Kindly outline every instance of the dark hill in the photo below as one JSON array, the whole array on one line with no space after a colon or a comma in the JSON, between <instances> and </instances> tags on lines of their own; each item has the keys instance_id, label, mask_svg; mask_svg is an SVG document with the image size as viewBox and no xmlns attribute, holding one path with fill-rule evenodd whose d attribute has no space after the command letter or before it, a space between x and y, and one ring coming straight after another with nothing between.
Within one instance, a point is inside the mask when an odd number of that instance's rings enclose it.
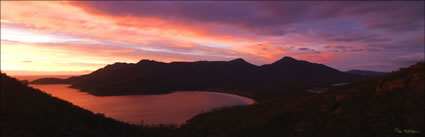
<instances>
[{"instance_id":1,"label":"dark hill","mask_svg":"<svg viewBox=\"0 0 425 137\"><path fill-rule=\"evenodd\" d=\"M265 82L263 83L268 83L268 87L274 88L282 86L295 86L299 88L325 87L326 87L330 84L333 84L343 82L347 82L352 80L357 77L354 75L345 73L324 65L322 64L312 63L305 61L301 60L297 60L293 58L289 57L285 57L271 64L260 66L261 70L261 74Z\"/></svg>"},{"instance_id":2,"label":"dark hill","mask_svg":"<svg viewBox=\"0 0 425 137\"><path fill-rule=\"evenodd\" d=\"M281 96L275 99L249 106L243 106L223 109L195 116L185 125L178 131L186 137L196 137L200 136L217 137L315 137L420 137L425 136L424 125L424 63L420 62L412 66L390 74L380 78L377 77L359 81L353 82L347 85L331 88L326 92L319 94L296 96Z\"/></svg>"},{"instance_id":3,"label":"dark hill","mask_svg":"<svg viewBox=\"0 0 425 137\"><path fill-rule=\"evenodd\" d=\"M103 114L96 114L65 101L51 96L37 89L32 88L21 82L4 74L1 74L1 98L0 121L1 137L61 137L59 136L67 137L118 137L153 136L150 134L167 128L165 127L142 127L120 122L110 118L105 117Z\"/></svg>"},{"instance_id":4,"label":"dark hill","mask_svg":"<svg viewBox=\"0 0 425 137\"><path fill-rule=\"evenodd\" d=\"M229 61L208 61L186 62L176 62L166 63L149 60L142 60L135 64L119 63L108 65L90 74L63 80L52 81L42 80L33 81L32 84L69 83L74 88L96 95L111 95L134 94L158 94L181 90L206 90L217 89L247 91L284 91L284 89L295 88L327 87L331 84L351 81L360 77L359 76L342 72L324 65L298 60L288 57L284 58L271 64L260 66L256 66L249 63L242 59L237 59Z\"/></svg>"}]
</instances>

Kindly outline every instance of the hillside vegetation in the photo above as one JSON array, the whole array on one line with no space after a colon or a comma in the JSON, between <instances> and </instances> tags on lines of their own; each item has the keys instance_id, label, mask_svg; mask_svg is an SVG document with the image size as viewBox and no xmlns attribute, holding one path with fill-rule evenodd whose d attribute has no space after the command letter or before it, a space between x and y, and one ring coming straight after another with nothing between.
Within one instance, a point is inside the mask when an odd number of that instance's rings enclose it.
<instances>
[{"instance_id":1,"label":"hillside vegetation","mask_svg":"<svg viewBox=\"0 0 425 137\"><path fill-rule=\"evenodd\" d=\"M424 136L424 63L420 62L412 66L390 74L382 78L376 78L355 82L344 86L332 88L326 92L321 94L306 96L287 96L267 102L245 107L239 107L217 110L212 112L199 115L192 119L179 130L187 137L260 137L264 136L271 137L293 137L297 136L306 137L366 137L370 136L389 137ZM398 86L401 80L403 86Z\"/></svg>"}]
</instances>

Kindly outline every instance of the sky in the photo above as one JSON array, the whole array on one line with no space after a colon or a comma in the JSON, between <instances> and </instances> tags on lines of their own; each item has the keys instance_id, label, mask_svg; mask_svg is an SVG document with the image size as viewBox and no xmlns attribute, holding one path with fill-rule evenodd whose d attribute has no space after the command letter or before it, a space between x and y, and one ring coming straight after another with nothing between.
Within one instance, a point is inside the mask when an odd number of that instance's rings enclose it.
<instances>
[{"instance_id":1,"label":"sky","mask_svg":"<svg viewBox=\"0 0 425 137\"><path fill-rule=\"evenodd\" d=\"M363 1L314 1L295 2L291 1L270 1L266 2L250 1L121 1L1 1L1 71L11 75L46 75L51 74L72 75L85 74L115 62L135 63L143 59L150 59L164 62L181 61L197 61L201 60L214 61L225 61L242 58L251 63L257 65L269 64L280 59L286 55L301 60L324 64L342 71L357 69L380 71L391 71L407 66L424 59L424 1L385 1L381 2Z\"/></svg>"}]
</instances>

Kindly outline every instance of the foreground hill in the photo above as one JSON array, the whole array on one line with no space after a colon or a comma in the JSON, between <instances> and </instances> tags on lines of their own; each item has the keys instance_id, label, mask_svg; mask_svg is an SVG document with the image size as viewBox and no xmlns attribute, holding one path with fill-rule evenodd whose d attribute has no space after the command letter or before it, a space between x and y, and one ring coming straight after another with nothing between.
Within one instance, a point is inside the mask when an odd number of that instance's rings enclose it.
<instances>
[{"instance_id":1,"label":"foreground hill","mask_svg":"<svg viewBox=\"0 0 425 137\"><path fill-rule=\"evenodd\" d=\"M307 96L285 96L278 99L260 103L252 106L223 109L212 112L199 115L192 119L178 131L184 136L189 137L195 137L199 136L208 137L258 137L262 136L273 137L280 137L284 136L291 137L369 137L373 136L380 137L424 137L424 129L424 63L422 62L408 68L402 69L398 72L394 72L381 78L376 78L355 82L344 86L331 88L325 93Z\"/></svg>"},{"instance_id":2,"label":"foreground hill","mask_svg":"<svg viewBox=\"0 0 425 137\"><path fill-rule=\"evenodd\" d=\"M103 116L103 114L95 114L87 110L81 108L70 103L51 96L39 90L31 88L11 77L1 74L1 108L0 112L1 116L0 127L2 137L57 137L61 136L82 137L121 137L148 136L147 133L160 128L139 127L120 122Z\"/></svg>"},{"instance_id":3,"label":"foreground hill","mask_svg":"<svg viewBox=\"0 0 425 137\"><path fill-rule=\"evenodd\" d=\"M273 63L261 66L256 66L249 63L242 59L237 59L230 61L208 61L186 62L177 62L165 63L149 60L142 60L136 64L116 63L97 70L91 74L74 77L67 79L40 79L30 82L33 84L46 84L67 83L73 85L70 87L85 91L95 95L112 95L135 94L150 94L167 93L171 91L186 90L207 90L218 89L247 91L257 91L261 90L268 91L282 91L293 88L295 89L319 87L326 87L332 84L351 81L360 77L359 76L342 72L324 65L294 59L290 57L285 57Z\"/></svg>"}]
</instances>

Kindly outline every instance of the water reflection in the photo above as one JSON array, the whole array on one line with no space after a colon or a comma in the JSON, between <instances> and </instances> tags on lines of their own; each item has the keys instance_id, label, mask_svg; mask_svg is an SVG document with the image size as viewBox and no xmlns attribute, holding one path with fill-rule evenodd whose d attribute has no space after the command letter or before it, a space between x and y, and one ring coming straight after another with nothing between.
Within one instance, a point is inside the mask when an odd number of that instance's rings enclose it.
<instances>
[{"instance_id":1,"label":"water reflection","mask_svg":"<svg viewBox=\"0 0 425 137\"><path fill-rule=\"evenodd\" d=\"M216 108L227 106L242 105L252 104L253 100L247 98L229 94L222 93L189 91L181 92L175 92L170 94L156 95L145 95L123 96L112 96L100 97L91 95L84 92L79 92L77 89L67 88L71 85L65 84L54 84L50 85L29 85L39 89L59 98L66 100L74 104L97 113L104 113L106 117L111 117L118 120L136 124L140 124L142 120L146 124L181 124L183 123L197 114Z\"/></svg>"}]
</instances>

